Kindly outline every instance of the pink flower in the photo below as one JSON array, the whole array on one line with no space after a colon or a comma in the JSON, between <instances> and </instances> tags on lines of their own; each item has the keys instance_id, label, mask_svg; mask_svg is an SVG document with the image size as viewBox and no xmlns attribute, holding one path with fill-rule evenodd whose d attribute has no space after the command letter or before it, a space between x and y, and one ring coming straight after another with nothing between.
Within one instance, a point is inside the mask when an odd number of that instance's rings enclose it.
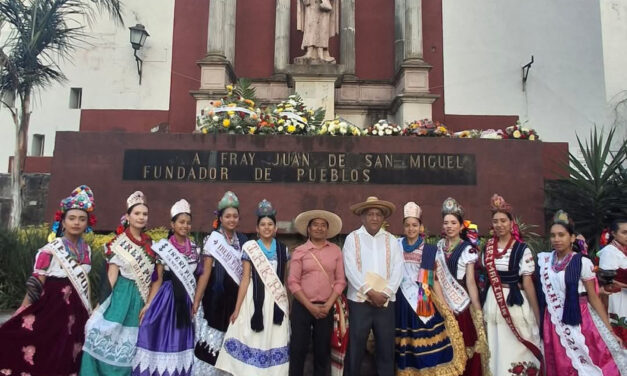
<instances>
[{"instance_id":1,"label":"pink flower","mask_svg":"<svg viewBox=\"0 0 627 376\"><path fill-rule=\"evenodd\" d=\"M72 290L70 286L65 286L61 291L63 294L63 298L66 303L66 304L70 305L69 298L72 292Z\"/></svg>"},{"instance_id":2,"label":"pink flower","mask_svg":"<svg viewBox=\"0 0 627 376\"><path fill-rule=\"evenodd\" d=\"M0 369L0 374L8 376L12 374L12 371L9 369L2 369L1 371Z\"/></svg>"},{"instance_id":3,"label":"pink flower","mask_svg":"<svg viewBox=\"0 0 627 376\"><path fill-rule=\"evenodd\" d=\"M24 328L31 331L33 330L33 325L35 321L35 316L31 314L23 317L22 329L23 328Z\"/></svg>"},{"instance_id":4,"label":"pink flower","mask_svg":"<svg viewBox=\"0 0 627 376\"><path fill-rule=\"evenodd\" d=\"M35 346L29 345L31 346L28 346L22 347L22 351L25 355L23 357L25 362L31 365L34 365L33 357L34 357L36 351Z\"/></svg>"},{"instance_id":5,"label":"pink flower","mask_svg":"<svg viewBox=\"0 0 627 376\"><path fill-rule=\"evenodd\" d=\"M72 330L71 329L75 322L75 317L74 315L70 315L68 319L68 334L70 335L72 334Z\"/></svg>"}]
</instances>

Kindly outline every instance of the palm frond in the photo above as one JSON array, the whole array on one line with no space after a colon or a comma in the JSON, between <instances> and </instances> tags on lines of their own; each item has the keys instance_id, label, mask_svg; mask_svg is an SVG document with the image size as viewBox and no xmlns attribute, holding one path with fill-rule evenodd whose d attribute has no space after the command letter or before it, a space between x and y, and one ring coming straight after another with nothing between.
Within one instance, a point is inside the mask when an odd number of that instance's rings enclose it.
<instances>
[{"instance_id":1,"label":"palm frond","mask_svg":"<svg viewBox=\"0 0 627 376\"><path fill-rule=\"evenodd\" d=\"M256 93L256 89L252 85L252 81L248 79L244 78L240 78L237 82L237 84L234 89L234 93L242 97L242 98L251 100L256 103L257 103Z\"/></svg>"}]
</instances>

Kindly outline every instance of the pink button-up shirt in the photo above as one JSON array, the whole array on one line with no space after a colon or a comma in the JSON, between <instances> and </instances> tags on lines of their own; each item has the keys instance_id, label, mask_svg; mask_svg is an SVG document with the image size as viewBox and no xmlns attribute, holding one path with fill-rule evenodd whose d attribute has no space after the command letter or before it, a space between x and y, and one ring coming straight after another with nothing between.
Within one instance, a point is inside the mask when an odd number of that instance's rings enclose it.
<instances>
[{"instance_id":1,"label":"pink button-up shirt","mask_svg":"<svg viewBox=\"0 0 627 376\"><path fill-rule=\"evenodd\" d=\"M333 291L341 294L346 286L343 259L340 248L336 245L327 241L323 247L317 249L309 240L295 249L291 257L287 286L292 293L302 291L310 302L326 302ZM324 268L327 273L323 272L318 264L312 256L312 252Z\"/></svg>"}]
</instances>

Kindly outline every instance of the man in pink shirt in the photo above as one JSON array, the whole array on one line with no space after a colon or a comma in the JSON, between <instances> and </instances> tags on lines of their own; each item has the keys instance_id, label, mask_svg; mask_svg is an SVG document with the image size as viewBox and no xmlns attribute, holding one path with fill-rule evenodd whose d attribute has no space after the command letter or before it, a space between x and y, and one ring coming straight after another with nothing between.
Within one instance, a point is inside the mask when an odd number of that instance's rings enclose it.
<instances>
[{"instance_id":1,"label":"man in pink shirt","mask_svg":"<svg viewBox=\"0 0 627 376\"><path fill-rule=\"evenodd\" d=\"M338 246L327 240L334 237L341 231L342 221L336 214L322 210L311 210L298 215L295 221L296 229L304 236L308 237L308 241L295 249L291 257L287 285L294 297L290 318L291 330L289 375L294 376L303 375L305 359L309 348L309 342L313 331L314 351L314 375L326 375L331 362L330 344L333 327L334 304L346 286L342 253Z\"/></svg>"}]
</instances>

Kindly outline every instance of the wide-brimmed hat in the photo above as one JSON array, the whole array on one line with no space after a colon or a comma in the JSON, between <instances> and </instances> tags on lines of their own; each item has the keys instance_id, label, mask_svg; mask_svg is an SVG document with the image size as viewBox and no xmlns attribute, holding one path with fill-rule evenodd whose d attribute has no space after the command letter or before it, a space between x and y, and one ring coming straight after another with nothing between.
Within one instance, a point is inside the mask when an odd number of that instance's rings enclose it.
<instances>
[{"instance_id":1,"label":"wide-brimmed hat","mask_svg":"<svg viewBox=\"0 0 627 376\"><path fill-rule=\"evenodd\" d=\"M301 213L295 218L294 223L297 230L302 236L308 236L307 232L307 228L311 220L320 218L325 220L328 225L327 239L335 237L336 235L340 233L342 226L342 222L340 217L334 213L324 210L309 210Z\"/></svg>"},{"instance_id":2,"label":"wide-brimmed hat","mask_svg":"<svg viewBox=\"0 0 627 376\"><path fill-rule=\"evenodd\" d=\"M370 208L375 208L380 209L383 213L384 217L388 217L394 212L396 208L394 204L388 201L380 200L374 196L370 196L363 202L351 205L350 209L353 213L357 215L361 215L364 211Z\"/></svg>"}]
</instances>

